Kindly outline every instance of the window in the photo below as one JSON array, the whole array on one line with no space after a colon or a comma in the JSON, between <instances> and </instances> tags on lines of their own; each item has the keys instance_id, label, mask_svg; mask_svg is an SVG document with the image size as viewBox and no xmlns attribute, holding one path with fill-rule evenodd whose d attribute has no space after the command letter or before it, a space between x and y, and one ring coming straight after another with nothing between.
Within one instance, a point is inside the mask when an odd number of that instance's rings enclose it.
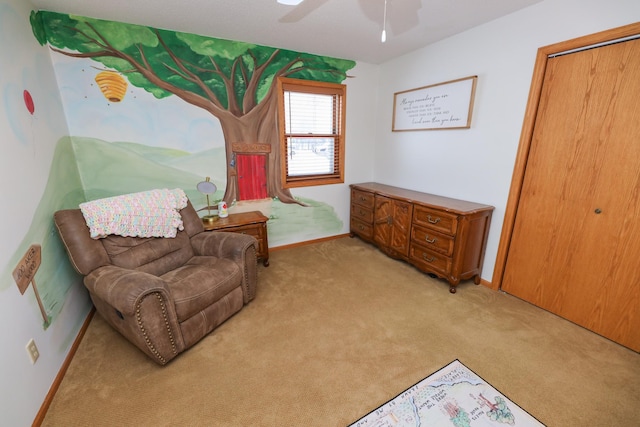
<instances>
[{"instance_id":1,"label":"window","mask_svg":"<svg viewBox=\"0 0 640 427\"><path fill-rule=\"evenodd\" d=\"M278 81L279 122L281 143L282 180L284 188L340 183L344 182L344 134L346 86L340 84L302 80L280 77Z\"/></svg>"}]
</instances>

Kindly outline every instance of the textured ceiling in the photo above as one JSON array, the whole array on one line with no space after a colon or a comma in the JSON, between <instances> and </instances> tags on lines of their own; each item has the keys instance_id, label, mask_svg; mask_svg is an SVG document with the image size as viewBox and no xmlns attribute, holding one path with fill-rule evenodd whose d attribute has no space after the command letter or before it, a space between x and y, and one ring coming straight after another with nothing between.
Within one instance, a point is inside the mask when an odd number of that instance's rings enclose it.
<instances>
[{"instance_id":1,"label":"textured ceiling","mask_svg":"<svg viewBox=\"0 0 640 427\"><path fill-rule=\"evenodd\" d=\"M379 64L429 44L537 3L543 0L387 0L386 43L381 43L381 33L383 28L384 0L306 0L298 6L281 5L275 0L30 0L34 8L149 26L159 28L288 49L302 52Z\"/></svg>"}]
</instances>

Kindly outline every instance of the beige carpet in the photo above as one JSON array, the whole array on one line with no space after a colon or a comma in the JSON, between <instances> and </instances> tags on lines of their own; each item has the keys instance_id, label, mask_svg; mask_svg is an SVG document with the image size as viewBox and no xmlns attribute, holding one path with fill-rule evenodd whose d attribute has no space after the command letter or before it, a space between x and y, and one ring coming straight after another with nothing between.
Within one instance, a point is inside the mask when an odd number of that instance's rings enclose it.
<instances>
[{"instance_id":1,"label":"beige carpet","mask_svg":"<svg viewBox=\"0 0 640 427\"><path fill-rule=\"evenodd\" d=\"M256 299L214 332L165 367L158 366L113 331L96 314L42 424L56 427L90 426L346 426L456 358L547 426L640 426L640 355L509 295L464 281L454 296L445 282L428 277L403 262L393 260L358 239L340 239L272 252L269 267L260 267L258 293Z\"/></svg>"}]
</instances>

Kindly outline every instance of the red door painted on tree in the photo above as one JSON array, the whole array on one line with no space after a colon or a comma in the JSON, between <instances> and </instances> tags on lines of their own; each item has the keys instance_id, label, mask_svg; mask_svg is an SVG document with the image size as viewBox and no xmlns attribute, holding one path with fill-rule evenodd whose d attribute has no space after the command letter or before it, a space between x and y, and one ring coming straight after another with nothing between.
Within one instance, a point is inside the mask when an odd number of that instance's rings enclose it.
<instances>
[{"instance_id":1,"label":"red door painted on tree","mask_svg":"<svg viewBox=\"0 0 640 427\"><path fill-rule=\"evenodd\" d=\"M238 184L239 200L248 200L263 199L268 197L267 186L266 155L262 154L236 154Z\"/></svg>"}]
</instances>

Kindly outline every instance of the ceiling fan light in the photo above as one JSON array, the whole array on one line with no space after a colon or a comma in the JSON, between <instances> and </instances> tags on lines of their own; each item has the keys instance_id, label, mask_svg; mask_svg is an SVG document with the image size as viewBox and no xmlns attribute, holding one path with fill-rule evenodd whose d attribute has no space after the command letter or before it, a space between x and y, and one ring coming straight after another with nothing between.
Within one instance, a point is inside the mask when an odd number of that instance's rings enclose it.
<instances>
[{"instance_id":1,"label":"ceiling fan light","mask_svg":"<svg viewBox=\"0 0 640 427\"><path fill-rule=\"evenodd\" d=\"M299 4L304 0L277 0L278 3L286 5L292 5L294 6Z\"/></svg>"},{"instance_id":2,"label":"ceiling fan light","mask_svg":"<svg viewBox=\"0 0 640 427\"><path fill-rule=\"evenodd\" d=\"M387 0L384 0L384 5L383 24L383 28L381 38L381 42L384 43L386 42L386 25L387 5Z\"/></svg>"}]
</instances>

